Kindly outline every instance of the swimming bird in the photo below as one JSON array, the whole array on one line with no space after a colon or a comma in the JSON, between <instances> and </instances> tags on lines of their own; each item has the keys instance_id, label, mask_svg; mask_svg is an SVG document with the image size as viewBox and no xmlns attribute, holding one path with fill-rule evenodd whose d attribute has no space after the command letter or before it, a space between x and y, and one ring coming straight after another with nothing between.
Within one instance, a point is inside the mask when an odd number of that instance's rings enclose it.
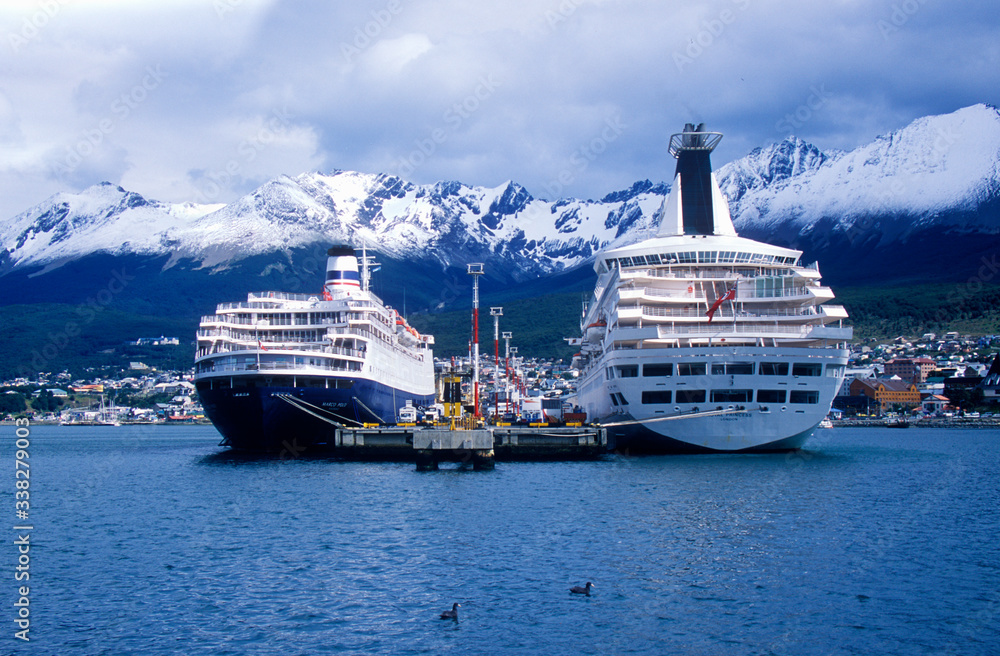
<instances>
[{"instance_id":1,"label":"swimming bird","mask_svg":"<svg viewBox=\"0 0 1000 656\"><path fill-rule=\"evenodd\" d=\"M589 580L584 587L578 586L574 586L570 589L571 593L578 594L584 594L590 597L591 590L594 586Z\"/></svg>"},{"instance_id":2,"label":"swimming bird","mask_svg":"<svg viewBox=\"0 0 1000 656\"><path fill-rule=\"evenodd\" d=\"M445 611L441 613L440 618L443 619L449 619L458 620L458 609L461 605L458 603L454 603L451 610Z\"/></svg>"}]
</instances>

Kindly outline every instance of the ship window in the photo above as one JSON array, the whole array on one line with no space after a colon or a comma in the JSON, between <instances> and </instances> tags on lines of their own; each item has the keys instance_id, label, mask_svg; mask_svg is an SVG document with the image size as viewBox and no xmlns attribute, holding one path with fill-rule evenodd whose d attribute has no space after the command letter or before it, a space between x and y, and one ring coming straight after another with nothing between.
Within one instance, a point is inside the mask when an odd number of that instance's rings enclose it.
<instances>
[{"instance_id":1,"label":"ship window","mask_svg":"<svg viewBox=\"0 0 1000 656\"><path fill-rule=\"evenodd\" d=\"M680 263L697 263L697 253L692 251L686 251L677 253L678 261Z\"/></svg>"},{"instance_id":2,"label":"ship window","mask_svg":"<svg viewBox=\"0 0 1000 656\"><path fill-rule=\"evenodd\" d=\"M631 266L631 261L632 261L630 257L623 257L618 259L619 265L621 267L626 267Z\"/></svg>"},{"instance_id":3,"label":"ship window","mask_svg":"<svg viewBox=\"0 0 1000 656\"><path fill-rule=\"evenodd\" d=\"M660 264L660 256L656 254L652 254L650 255L646 255L646 259L648 264Z\"/></svg>"},{"instance_id":4,"label":"ship window","mask_svg":"<svg viewBox=\"0 0 1000 656\"><path fill-rule=\"evenodd\" d=\"M712 375L752 375L754 372L754 363L750 362L729 362L725 363L712 363Z\"/></svg>"},{"instance_id":5,"label":"ship window","mask_svg":"<svg viewBox=\"0 0 1000 656\"><path fill-rule=\"evenodd\" d=\"M632 259L633 266L641 266L647 264L646 260L644 256L638 255L640 256L633 256Z\"/></svg>"},{"instance_id":6,"label":"ship window","mask_svg":"<svg viewBox=\"0 0 1000 656\"><path fill-rule=\"evenodd\" d=\"M761 389L757 391L757 403L785 403L786 395L786 390L769 390Z\"/></svg>"},{"instance_id":7,"label":"ship window","mask_svg":"<svg viewBox=\"0 0 1000 656\"><path fill-rule=\"evenodd\" d=\"M711 402L716 403L746 403L752 401L752 390L743 390L725 389L723 390L712 390L711 395Z\"/></svg>"},{"instance_id":8,"label":"ship window","mask_svg":"<svg viewBox=\"0 0 1000 656\"><path fill-rule=\"evenodd\" d=\"M739 252L736 256L736 263L745 263L750 261L751 254L744 252Z\"/></svg>"},{"instance_id":9,"label":"ship window","mask_svg":"<svg viewBox=\"0 0 1000 656\"><path fill-rule=\"evenodd\" d=\"M795 390L791 390L789 397L789 403L794 404L819 404L819 391Z\"/></svg>"},{"instance_id":10,"label":"ship window","mask_svg":"<svg viewBox=\"0 0 1000 656\"><path fill-rule=\"evenodd\" d=\"M606 377L609 381L610 380L615 378L614 374L614 370L613 368L609 366L610 367L606 367Z\"/></svg>"},{"instance_id":11,"label":"ship window","mask_svg":"<svg viewBox=\"0 0 1000 656\"><path fill-rule=\"evenodd\" d=\"M843 365L827 365L826 372L828 377L839 377L843 376L845 368Z\"/></svg>"},{"instance_id":12,"label":"ship window","mask_svg":"<svg viewBox=\"0 0 1000 656\"><path fill-rule=\"evenodd\" d=\"M617 396L619 404L620 405L625 406L629 405L628 401L627 400L622 393L614 393L613 396Z\"/></svg>"},{"instance_id":13,"label":"ship window","mask_svg":"<svg viewBox=\"0 0 1000 656\"><path fill-rule=\"evenodd\" d=\"M641 402L644 404L667 404L673 402L671 401L672 393L668 390L656 390L652 391L642 391Z\"/></svg>"},{"instance_id":14,"label":"ship window","mask_svg":"<svg viewBox=\"0 0 1000 656\"><path fill-rule=\"evenodd\" d=\"M735 252L728 251L724 251L719 253L718 263L731 263L735 261Z\"/></svg>"},{"instance_id":15,"label":"ship window","mask_svg":"<svg viewBox=\"0 0 1000 656\"><path fill-rule=\"evenodd\" d=\"M619 405L617 399L617 395L613 392L610 396L610 398L612 405L617 406Z\"/></svg>"},{"instance_id":16,"label":"ship window","mask_svg":"<svg viewBox=\"0 0 1000 656\"><path fill-rule=\"evenodd\" d=\"M706 396L706 390L677 390L676 397L676 403L704 403Z\"/></svg>"},{"instance_id":17,"label":"ship window","mask_svg":"<svg viewBox=\"0 0 1000 656\"><path fill-rule=\"evenodd\" d=\"M708 252L702 251L698 253L698 259L699 263L715 263L717 259L718 253L714 251Z\"/></svg>"},{"instance_id":18,"label":"ship window","mask_svg":"<svg viewBox=\"0 0 1000 656\"><path fill-rule=\"evenodd\" d=\"M677 368L677 374L680 376L685 376L706 375L706 363L678 363Z\"/></svg>"},{"instance_id":19,"label":"ship window","mask_svg":"<svg viewBox=\"0 0 1000 656\"><path fill-rule=\"evenodd\" d=\"M815 363L794 363L792 369L792 376L822 376L822 365Z\"/></svg>"},{"instance_id":20,"label":"ship window","mask_svg":"<svg viewBox=\"0 0 1000 656\"><path fill-rule=\"evenodd\" d=\"M759 373L762 375L769 375L784 376L788 374L788 363L784 362L761 362L759 368Z\"/></svg>"},{"instance_id":21,"label":"ship window","mask_svg":"<svg viewBox=\"0 0 1000 656\"><path fill-rule=\"evenodd\" d=\"M617 365L618 377L623 378L638 377L638 365Z\"/></svg>"},{"instance_id":22,"label":"ship window","mask_svg":"<svg viewBox=\"0 0 1000 656\"><path fill-rule=\"evenodd\" d=\"M672 363L657 363L653 364L643 364L643 377L654 377L671 376L673 373L673 367Z\"/></svg>"},{"instance_id":23,"label":"ship window","mask_svg":"<svg viewBox=\"0 0 1000 656\"><path fill-rule=\"evenodd\" d=\"M678 262L678 258L676 253L666 253L661 255L661 259L662 263L667 264L674 264Z\"/></svg>"}]
</instances>

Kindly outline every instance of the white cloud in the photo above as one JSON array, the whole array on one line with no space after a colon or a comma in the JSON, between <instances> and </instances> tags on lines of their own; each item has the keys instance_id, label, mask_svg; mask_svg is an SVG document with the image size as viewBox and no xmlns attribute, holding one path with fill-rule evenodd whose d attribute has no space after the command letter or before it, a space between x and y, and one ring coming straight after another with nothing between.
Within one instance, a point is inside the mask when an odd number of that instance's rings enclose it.
<instances>
[{"instance_id":1,"label":"white cloud","mask_svg":"<svg viewBox=\"0 0 1000 656\"><path fill-rule=\"evenodd\" d=\"M716 166L793 133L824 148L849 148L925 114L947 112L968 104L1000 101L1000 52L995 11L983 0L950 6L916 2L917 10L899 15L896 1L800 3L784 0L718 0L699 4L571 0L488 2L377 0L366 2L227 0L54 2L56 12L40 19L38 2L9 2L0 7L0 49L6 49L0 87L0 215L11 216L59 189L75 190L104 178L162 201L194 200L211 181L219 199L227 202L271 177L319 168L401 172L417 182L451 179L491 186L512 178L539 195L564 194L596 198L641 178L667 179L672 172L665 141L687 121L701 121L727 134L715 156ZM272 139L265 130L277 113L286 117ZM611 140L606 133L609 121L622 127ZM149 70L163 73L153 85Z\"/></svg>"}]
</instances>

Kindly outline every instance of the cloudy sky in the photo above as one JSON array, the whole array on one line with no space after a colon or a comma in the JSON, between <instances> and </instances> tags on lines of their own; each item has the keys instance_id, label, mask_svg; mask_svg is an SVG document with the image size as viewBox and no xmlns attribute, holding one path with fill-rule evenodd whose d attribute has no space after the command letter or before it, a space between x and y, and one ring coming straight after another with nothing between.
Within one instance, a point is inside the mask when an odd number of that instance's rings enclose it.
<instances>
[{"instance_id":1,"label":"cloudy sky","mask_svg":"<svg viewBox=\"0 0 1000 656\"><path fill-rule=\"evenodd\" d=\"M1000 13L995 0L944 2L937 0L720 0L700 2L661 0L170 0L3 0L0 11L0 218L13 216L59 191L77 191L104 179L161 201L228 202L277 175L338 169L393 173L418 183L457 179L470 185L495 186L513 178L537 197L598 197L642 179L668 180L674 171L665 144L687 122L703 122L726 135L712 160L718 166L792 133L823 148L853 148L924 115L944 113L979 102L1000 104Z\"/></svg>"}]
</instances>

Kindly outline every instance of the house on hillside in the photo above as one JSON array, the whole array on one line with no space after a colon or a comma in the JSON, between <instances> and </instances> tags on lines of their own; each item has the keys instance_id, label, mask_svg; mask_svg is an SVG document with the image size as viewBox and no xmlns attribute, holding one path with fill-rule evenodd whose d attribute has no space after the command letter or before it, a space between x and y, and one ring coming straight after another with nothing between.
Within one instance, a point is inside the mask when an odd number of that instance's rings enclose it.
<instances>
[{"instance_id":1,"label":"house on hillside","mask_svg":"<svg viewBox=\"0 0 1000 656\"><path fill-rule=\"evenodd\" d=\"M868 379L856 379L850 383L850 396L865 396L876 401L882 411L893 409L907 409L918 406L921 402L920 393L915 383L901 380L897 378L872 378Z\"/></svg>"},{"instance_id":2,"label":"house on hillside","mask_svg":"<svg viewBox=\"0 0 1000 656\"><path fill-rule=\"evenodd\" d=\"M932 395L921 401L922 409L925 414L936 414L950 411L952 407L947 397L940 395Z\"/></svg>"},{"instance_id":3,"label":"house on hillside","mask_svg":"<svg viewBox=\"0 0 1000 656\"><path fill-rule=\"evenodd\" d=\"M918 384L924 383L927 379L928 374L936 368L936 363L932 360L928 358L895 358L884 364L884 373L886 377L897 376L904 381L909 382L914 382Z\"/></svg>"},{"instance_id":4,"label":"house on hillside","mask_svg":"<svg viewBox=\"0 0 1000 656\"><path fill-rule=\"evenodd\" d=\"M983 392L983 397L986 402L995 402L1000 401L1000 353L998 353L979 385Z\"/></svg>"}]
</instances>

